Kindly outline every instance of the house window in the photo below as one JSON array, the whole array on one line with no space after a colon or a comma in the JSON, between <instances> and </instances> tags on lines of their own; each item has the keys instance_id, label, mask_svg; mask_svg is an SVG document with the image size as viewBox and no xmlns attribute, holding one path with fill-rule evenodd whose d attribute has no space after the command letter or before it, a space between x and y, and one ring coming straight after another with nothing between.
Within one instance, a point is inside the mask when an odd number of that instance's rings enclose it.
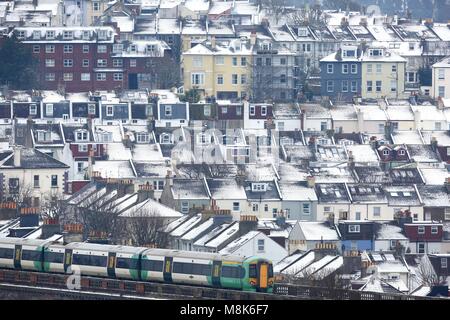
<instances>
[{"instance_id":1,"label":"house window","mask_svg":"<svg viewBox=\"0 0 450 320\"><path fill-rule=\"evenodd\" d=\"M78 173L82 173L84 168L84 166L83 162L77 162L77 171Z\"/></svg>"},{"instance_id":2,"label":"house window","mask_svg":"<svg viewBox=\"0 0 450 320\"><path fill-rule=\"evenodd\" d=\"M442 130L442 127L440 122L435 122L435 130Z\"/></svg>"},{"instance_id":3,"label":"house window","mask_svg":"<svg viewBox=\"0 0 450 320\"><path fill-rule=\"evenodd\" d=\"M351 233L360 233L360 225L349 225L348 228L348 232Z\"/></svg>"},{"instance_id":4,"label":"house window","mask_svg":"<svg viewBox=\"0 0 450 320\"><path fill-rule=\"evenodd\" d=\"M264 207L264 211L267 212L269 211L269 207L268 204L265 204Z\"/></svg>"},{"instance_id":5,"label":"house window","mask_svg":"<svg viewBox=\"0 0 450 320\"><path fill-rule=\"evenodd\" d=\"M46 59L45 62L46 67L54 67L55 65L55 60L53 59Z\"/></svg>"},{"instance_id":6,"label":"house window","mask_svg":"<svg viewBox=\"0 0 450 320\"><path fill-rule=\"evenodd\" d=\"M216 65L223 65L224 63L224 57L222 56L217 56L216 58L215 56L215 61Z\"/></svg>"},{"instance_id":7,"label":"house window","mask_svg":"<svg viewBox=\"0 0 450 320\"><path fill-rule=\"evenodd\" d=\"M373 207L373 216L379 217L381 213L381 208L379 207Z\"/></svg>"},{"instance_id":8,"label":"house window","mask_svg":"<svg viewBox=\"0 0 450 320\"><path fill-rule=\"evenodd\" d=\"M33 53L40 53L40 46L38 45L34 45L33 48Z\"/></svg>"},{"instance_id":9,"label":"house window","mask_svg":"<svg viewBox=\"0 0 450 320\"><path fill-rule=\"evenodd\" d=\"M106 73L97 73L96 76L96 80L99 81L106 81Z\"/></svg>"},{"instance_id":10,"label":"house window","mask_svg":"<svg viewBox=\"0 0 450 320\"><path fill-rule=\"evenodd\" d=\"M71 59L64 59L63 62L64 67L73 67L73 60Z\"/></svg>"},{"instance_id":11,"label":"house window","mask_svg":"<svg viewBox=\"0 0 450 320\"><path fill-rule=\"evenodd\" d=\"M241 77L241 84L245 85L247 82L247 76L244 74L242 74ZM283 78L283 75L282 76Z\"/></svg>"},{"instance_id":12,"label":"house window","mask_svg":"<svg viewBox=\"0 0 450 320\"><path fill-rule=\"evenodd\" d=\"M82 66L85 67L89 67L89 60L87 59L83 59L82 62Z\"/></svg>"},{"instance_id":13,"label":"house window","mask_svg":"<svg viewBox=\"0 0 450 320\"><path fill-rule=\"evenodd\" d=\"M83 45L83 53L89 53L89 45Z\"/></svg>"},{"instance_id":14,"label":"house window","mask_svg":"<svg viewBox=\"0 0 450 320\"><path fill-rule=\"evenodd\" d=\"M401 155L405 155L405 150L401 149L399 151L398 149L398 154ZM396 123L392 123L394 124L394 128L397 129L398 129L398 122L394 122Z\"/></svg>"},{"instance_id":15,"label":"house window","mask_svg":"<svg viewBox=\"0 0 450 320\"><path fill-rule=\"evenodd\" d=\"M64 31L63 34L63 39L69 40L73 39L73 31Z\"/></svg>"},{"instance_id":16,"label":"house window","mask_svg":"<svg viewBox=\"0 0 450 320\"><path fill-rule=\"evenodd\" d=\"M255 106L250 106L250 115L253 116L255 115Z\"/></svg>"},{"instance_id":17,"label":"house window","mask_svg":"<svg viewBox=\"0 0 450 320\"><path fill-rule=\"evenodd\" d=\"M327 73L331 74L332 72L333 74L333 64L327 64Z\"/></svg>"},{"instance_id":18,"label":"house window","mask_svg":"<svg viewBox=\"0 0 450 320\"><path fill-rule=\"evenodd\" d=\"M191 81L192 85L203 85L204 83L204 73L192 73L191 76Z\"/></svg>"},{"instance_id":19,"label":"house window","mask_svg":"<svg viewBox=\"0 0 450 320\"><path fill-rule=\"evenodd\" d=\"M376 92L381 92L382 85L382 81L376 81Z\"/></svg>"},{"instance_id":20,"label":"house window","mask_svg":"<svg viewBox=\"0 0 450 320\"><path fill-rule=\"evenodd\" d=\"M34 180L33 178L34 182L34 188L39 188L40 186L39 179L39 175L34 175Z\"/></svg>"},{"instance_id":21,"label":"house window","mask_svg":"<svg viewBox=\"0 0 450 320\"><path fill-rule=\"evenodd\" d=\"M266 116L267 114L267 107L266 106L262 106L261 109L261 116Z\"/></svg>"},{"instance_id":22,"label":"house window","mask_svg":"<svg viewBox=\"0 0 450 320\"><path fill-rule=\"evenodd\" d=\"M81 73L81 81L90 81L90 73Z\"/></svg>"},{"instance_id":23,"label":"house window","mask_svg":"<svg viewBox=\"0 0 450 320\"><path fill-rule=\"evenodd\" d=\"M351 84L351 92L357 92L357 81L353 81L352 79Z\"/></svg>"},{"instance_id":24,"label":"house window","mask_svg":"<svg viewBox=\"0 0 450 320\"><path fill-rule=\"evenodd\" d=\"M49 39L50 40L55 38L55 32L53 31L46 31L46 39Z\"/></svg>"},{"instance_id":25,"label":"house window","mask_svg":"<svg viewBox=\"0 0 450 320\"><path fill-rule=\"evenodd\" d=\"M447 267L447 259L448 258L445 257L441 258L441 268L442 268L446 269Z\"/></svg>"},{"instance_id":26,"label":"house window","mask_svg":"<svg viewBox=\"0 0 450 320\"><path fill-rule=\"evenodd\" d=\"M342 92L348 92L348 80L343 80L341 84L342 84Z\"/></svg>"},{"instance_id":27,"label":"house window","mask_svg":"<svg viewBox=\"0 0 450 320\"><path fill-rule=\"evenodd\" d=\"M232 74L232 83L233 85L237 85L238 83L238 75L236 74Z\"/></svg>"},{"instance_id":28,"label":"house window","mask_svg":"<svg viewBox=\"0 0 450 320\"><path fill-rule=\"evenodd\" d=\"M100 67L106 67L107 65L107 59L98 59L97 62L97 66Z\"/></svg>"},{"instance_id":29,"label":"house window","mask_svg":"<svg viewBox=\"0 0 450 320\"><path fill-rule=\"evenodd\" d=\"M432 226L431 229L431 234L438 234L438 227L436 226Z\"/></svg>"},{"instance_id":30,"label":"house window","mask_svg":"<svg viewBox=\"0 0 450 320\"><path fill-rule=\"evenodd\" d=\"M45 76L45 80L48 81L55 81L55 73L46 73Z\"/></svg>"},{"instance_id":31,"label":"house window","mask_svg":"<svg viewBox=\"0 0 450 320\"><path fill-rule=\"evenodd\" d=\"M240 203L238 202L233 202L233 211L237 212L240 211Z\"/></svg>"},{"instance_id":32,"label":"house window","mask_svg":"<svg viewBox=\"0 0 450 320\"><path fill-rule=\"evenodd\" d=\"M164 105L165 115L167 117L173 116L172 115L172 106L170 105L166 105L165 107Z\"/></svg>"},{"instance_id":33,"label":"house window","mask_svg":"<svg viewBox=\"0 0 450 320\"><path fill-rule=\"evenodd\" d=\"M259 209L259 208L258 204L254 203L253 205L252 203L252 210L253 212L257 212Z\"/></svg>"},{"instance_id":34,"label":"house window","mask_svg":"<svg viewBox=\"0 0 450 320\"><path fill-rule=\"evenodd\" d=\"M408 83L415 83L416 81L416 75L415 77L416 73L414 72L406 72L406 79Z\"/></svg>"},{"instance_id":35,"label":"house window","mask_svg":"<svg viewBox=\"0 0 450 320\"><path fill-rule=\"evenodd\" d=\"M439 86L438 89L438 96L441 97L445 97L445 86Z\"/></svg>"},{"instance_id":36,"label":"house window","mask_svg":"<svg viewBox=\"0 0 450 320\"><path fill-rule=\"evenodd\" d=\"M419 226L418 229L418 234L425 234L425 227L423 226Z\"/></svg>"},{"instance_id":37,"label":"house window","mask_svg":"<svg viewBox=\"0 0 450 320\"><path fill-rule=\"evenodd\" d=\"M106 53L107 51L107 46L105 45L98 45L97 48L97 53Z\"/></svg>"},{"instance_id":38,"label":"house window","mask_svg":"<svg viewBox=\"0 0 450 320\"><path fill-rule=\"evenodd\" d=\"M351 73L353 74L357 74L357 65L355 64L351 64Z\"/></svg>"},{"instance_id":39,"label":"house window","mask_svg":"<svg viewBox=\"0 0 450 320\"><path fill-rule=\"evenodd\" d=\"M88 139L88 132L85 130L79 130L81 131L77 131L75 137L75 141L87 141Z\"/></svg>"},{"instance_id":40,"label":"house window","mask_svg":"<svg viewBox=\"0 0 450 320\"><path fill-rule=\"evenodd\" d=\"M232 57L232 64L233 66L237 66L237 57Z\"/></svg>"},{"instance_id":41,"label":"house window","mask_svg":"<svg viewBox=\"0 0 450 320\"><path fill-rule=\"evenodd\" d=\"M58 176L56 175L51 175L51 187L58 187Z\"/></svg>"},{"instance_id":42,"label":"house window","mask_svg":"<svg viewBox=\"0 0 450 320\"><path fill-rule=\"evenodd\" d=\"M71 45L64 45L63 50L64 53L73 53L73 46Z\"/></svg>"},{"instance_id":43,"label":"house window","mask_svg":"<svg viewBox=\"0 0 450 320\"><path fill-rule=\"evenodd\" d=\"M49 116L53 116L53 104L46 104L46 115Z\"/></svg>"},{"instance_id":44,"label":"house window","mask_svg":"<svg viewBox=\"0 0 450 320\"><path fill-rule=\"evenodd\" d=\"M217 77L217 84L219 85L223 85L224 83L224 79L222 74L218 74Z\"/></svg>"},{"instance_id":45,"label":"house window","mask_svg":"<svg viewBox=\"0 0 450 320\"><path fill-rule=\"evenodd\" d=\"M395 80L391 80L390 83L391 92L396 92L397 90L397 81Z\"/></svg>"},{"instance_id":46,"label":"house window","mask_svg":"<svg viewBox=\"0 0 450 320\"><path fill-rule=\"evenodd\" d=\"M247 58L245 57L241 57L241 66L246 66L247 64Z\"/></svg>"},{"instance_id":47,"label":"house window","mask_svg":"<svg viewBox=\"0 0 450 320\"><path fill-rule=\"evenodd\" d=\"M202 67L203 65L203 59L200 55L200 57L195 56L194 58L193 56L193 66L196 67Z\"/></svg>"},{"instance_id":48,"label":"house window","mask_svg":"<svg viewBox=\"0 0 450 320\"><path fill-rule=\"evenodd\" d=\"M78 147L78 151L81 152L87 152L88 150L88 145L86 144L79 144Z\"/></svg>"},{"instance_id":49,"label":"house window","mask_svg":"<svg viewBox=\"0 0 450 320\"><path fill-rule=\"evenodd\" d=\"M425 243L423 242L419 242L418 245L418 253L425 253Z\"/></svg>"},{"instance_id":50,"label":"house window","mask_svg":"<svg viewBox=\"0 0 450 320\"><path fill-rule=\"evenodd\" d=\"M376 73L381 73L382 71L382 65L380 64L376 64Z\"/></svg>"},{"instance_id":51,"label":"house window","mask_svg":"<svg viewBox=\"0 0 450 320\"><path fill-rule=\"evenodd\" d=\"M361 212L357 211L355 213L355 220L361 220Z\"/></svg>"},{"instance_id":52,"label":"house window","mask_svg":"<svg viewBox=\"0 0 450 320\"><path fill-rule=\"evenodd\" d=\"M342 73L344 74L348 74L348 64L343 64L342 67Z\"/></svg>"},{"instance_id":53,"label":"house window","mask_svg":"<svg viewBox=\"0 0 450 320\"><path fill-rule=\"evenodd\" d=\"M94 11L99 11L100 9L100 3L98 2L92 2L93 10Z\"/></svg>"},{"instance_id":54,"label":"house window","mask_svg":"<svg viewBox=\"0 0 450 320\"><path fill-rule=\"evenodd\" d=\"M209 105L205 105L204 108L204 116L208 116L207 117L211 116L211 106Z\"/></svg>"},{"instance_id":55,"label":"house window","mask_svg":"<svg viewBox=\"0 0 450 320\"><path fill-rule=\"evenodd\" d=\"M137 60L135 59L130 59L130 67L136 67L137 65Z\"/></svg>"},{"instance_id":56,"label":"house window","mask_svg":"<svg viewBox=\"0 0 450 320\"><path fill-rule=\"evenodd\" d=\"M105 30L99 30L98 33L98 38L104 40L107 38L107 31Z\"/></svg>"},{"instance_id":57,"label":"house window","mask_svg":"<svg viewBox=\"0 0 450 320\"><path fill-rule=\"evenodd\" d=\"M286 65L286 58L280 58L280 65Z\"/></svg>"},{"instance_id":58,"label":"house window","mask_svg":"<svg viewBox=\"0 0 450 320\"><path fill-rule=\"evenodd\" d=\"M186 214L187 213L189 212L189 202L187 201L182 201L181 204L181 212Z\"/></svg>"},{"instance_id":59,"label":"house window","mask_svg":"<svg viewBox=\"0 0 450 320\"><path fill-rule=\"evenodd\" d=\"M368 92L372 92L373 84L373 82L371 81L367 81L367 90Z\"/></svg>"},{"instance_id":60,"label":"house window","mask_svg":"<svg viewBox=\"0 0 450 320\"><path fill-rule=\"evenodd\" d=\"M137 142L140 143L147 143L149 140L149 134L144 132L145 133L139 133L135 136L137 136Z\"/></svg>"},{"instance_id":61,"label":"house window","mask_svg":"<svg viewBox=\"0 0 450 320\"><path fill-rule=\"evenodd\" d=\"M445 78L445 69L438 69L438 79L440 80L444 80Z\"/></svg>"},{"instance_id":62,"label":"house window","mask_svg":"<svg viewBox=\"0 0 450 320\"><path fill-rule=\"evenodd\" d=\"M48 53L54 53L55 51L55 46L53 45L46 45L45 48L45 52Z\"/></svg>"},{"instance_id":63,"label":"house window","mask_svg":"<svg viewBox=\"0 0 450 320\"><path fill-rule=\"evenodd\" d=\"M113 59L113 67L122 67L123 65L123 60L121 59Z\"/></svg>"},{"instance_id":64,"label":"house window","mask_svg":"<svg viewBox=\"0 0 450 320\"><path fill-rule=\"evenodd\" d=\"M264 247L265 246L264 239L258 239L258 252L263 252L265 250Z\"/></svg>"},{"instance_id":65,"label":"house window","mask_svg":"<svg viewBox=\"0 0 450 320\"><path fill-rule=\"evenodd\" d=\"M113 76L114 81L122 81L123 79L123 73L114 73Z\"/></svg>"},{"instance_id":66,"label":"house window","mask_svg":"<svg viewBox=\"0 0 450 320\"><path fill-rule=\"evenodd\" d=\"M303 205L302 203L303 211L303 215L310 215L310 204L308 203L304 203Z\"/></svg>"},{"instance_id":67,"label":"house window","mask_svg":"<svg viewBox=\"0 0 450 320\"><path fill-rule=\"evenodd\" d=\"M394 74L394 72L397 72L397 65L393 65L391 66L391 70Z\"/></svg>"},{"instance_id":68,"label":"house window","mask_svg":"<svg viewBox=\"0 0 450 320\"><path fill-rule=\"evenodd\" d=\"M415 46L415 43L414 42L410 42L409 45L409 50L414 50Z\"/></svg>"},{"instance_id":69,"label":"house window","mask_svg":"<svg viewBox=\"0 0 450 320\"><path fill-rule=\"evenodd\" d=\"M222 107L221 110L222 114L227 114L227 112L228 108L226 107Z\"/></svg>"},{"instance_id":70,"label":"house window","mask_svg":"<svg viewBox=\"0 0 450 320\"><path fill-rule=\"evenodd\" d=\"M367 64L367 73L372 73L373 68L372 70L372 64Z\"/></svg>"},{"instance_id":71,"label":"house window","mask_svg":"<svg viewBox=\"0 0 450 320\"><path fill-rule=\"evenodd\" d=\"M330 80L328 80L327 83L327 92L333 92L334 90L334 81Z\"/></svg>"},{"instance_id":72,"label":"house window","mask_svg":"<svg viewBox=\"0 0 450 320\"><path fill-rule=\"evenodd\" d=\"M106 106L106 115L110 117L114 115L114 107L112 106Z\"/></svg>"},{"instance_id":73,"label":"house window","mask_svg":"<svg viewBox=\"0 0 450 320\"><path fill-rule=\"evenodd\" d=\"M63 80L66 81L72 81L73 79L73 73L64 73L63 76Z\"/></svg>"}]
</instances>

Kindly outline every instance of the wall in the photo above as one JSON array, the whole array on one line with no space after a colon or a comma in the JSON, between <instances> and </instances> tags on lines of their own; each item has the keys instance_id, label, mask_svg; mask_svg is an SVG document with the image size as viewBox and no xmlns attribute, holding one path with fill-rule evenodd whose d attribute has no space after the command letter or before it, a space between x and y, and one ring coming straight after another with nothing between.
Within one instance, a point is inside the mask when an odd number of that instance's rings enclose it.
<instances>
[{"instance_id":1,"label":"wall","mask_svg":"<svg viewBox=\"0 0 450 320\"><path fill-rule=\"evenodd\" d=\"M389 98L396 98L401 97L404 90L405 74L405 62L394 62L372 61L362 61L362 85L361 95L363 99L376 98L381 98L385 96ZM397 88L396 92L391 92L391 80L396 80ZM381 92L376 92L376 81L382 81ZM372 92L367 91L367 81L372 81ZM381 64L381 73L376 73L376 64ZM372 72L369 74L367 67L368 63L372 65ZM397 72L392 72L392 67L393 65L397 66Z\"/></svg>"}]
</instances>

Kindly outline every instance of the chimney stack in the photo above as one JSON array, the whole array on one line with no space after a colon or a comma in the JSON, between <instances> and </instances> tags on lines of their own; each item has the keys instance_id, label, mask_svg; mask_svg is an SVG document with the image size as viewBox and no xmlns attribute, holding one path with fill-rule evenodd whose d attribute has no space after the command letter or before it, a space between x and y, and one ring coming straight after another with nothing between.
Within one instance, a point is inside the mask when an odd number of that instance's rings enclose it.
<instances>
[{"instance_id":1,"label":"chimney stack","mask_svg":"<svg viewBox=\"0 0 450 320\"><path fill-rule=\"evenodd\" d=\"M239 235L241 236L247 234L248 232L257 230L258 222L258 218L254 215L243 215L240 217L239 226Z\"/></svg>"},{"instance_id":2,"label":"chimney stack","mask_svg":"<svg viewBox=\"0 0 450 320\"><path fill-rule=\"evenodd\" d=\"M315 186L315 177L313 176L307 176L307 186L310 188L314 188Z\"/></svg>"},{"instance_id":3,"label":"chimney stack","mask_svg":"<svg viewBox=\"0 0 450 320\"><path fill-rule=\"evenodd\" d=\"M149 199L154 199L154 190L152 185L146 184L142 184L144 185L139 185L138 196L138 201L139 203Z\"/></svg>"},{"instance_id":4,"label":"chimney stack","mask_svg":"<svg viewBox=\"0 0 450 320\"><path fill-rule=\"evenodd\" d=\"M16 146L14 149L14 167L21 167L21 159L22 149L24 149L20 146Z\"/></svg>"}]
</instances>

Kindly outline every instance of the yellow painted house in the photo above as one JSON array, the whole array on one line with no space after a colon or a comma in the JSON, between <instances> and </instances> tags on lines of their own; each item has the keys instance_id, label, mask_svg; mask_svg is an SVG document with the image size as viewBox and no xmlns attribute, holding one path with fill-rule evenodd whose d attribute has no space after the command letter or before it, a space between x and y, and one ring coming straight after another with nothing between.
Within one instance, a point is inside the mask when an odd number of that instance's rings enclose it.
<instances>
[{"instance_id":1,"label":"yellow painted house","mask_svg":"<svg viewBox=\"0 0 450 320\"><path fill-rule=\"evenodd\" d=\"M400 98L404 97L405 81L405 73L406 59L383 48L369 48L364 53L361 59L362 75L361 95L363 99L374 98L380 98L384 97L391 98Z\"/></svg>"},{"instance_id":2,"label":"yellow painted house","mask_svg":"<svg viewBox=\"0 0 450 320\"><path fill-rule=\"evenodd\" d=\"M184 90L198 89L202 92L203 96L213 96L219 99L233 99L247 96L250 87L251 79L250 79L252 67L252 54L253 46L248 39L233 39L217 42L213 38L209 43L205 42L197 45L182 54L182 75L184 83Z\"/></svg>"}]
</instances>

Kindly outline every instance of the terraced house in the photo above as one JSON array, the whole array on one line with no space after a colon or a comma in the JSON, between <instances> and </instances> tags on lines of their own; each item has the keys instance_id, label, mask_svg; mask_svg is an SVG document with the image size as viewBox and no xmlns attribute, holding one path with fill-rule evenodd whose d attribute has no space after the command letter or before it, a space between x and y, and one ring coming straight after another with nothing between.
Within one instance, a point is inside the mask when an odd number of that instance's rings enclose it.
<instances>
[{"instance_id":1,"label":"terraced house","mask_svg":"<svg viewBox=\"0 0 450 320\"><path fill-rule=\"evenodd\" d=\"M218 99L234 99L247 96L249 91L249 78L251 74L252 52L253 44L248 39L234 39L220 42L213 39L209 42L205 42L197 45L182 54L182 72L184 83L184 90L198 89L204 97L215 97Z\"/></svg>"}]
</instances>

